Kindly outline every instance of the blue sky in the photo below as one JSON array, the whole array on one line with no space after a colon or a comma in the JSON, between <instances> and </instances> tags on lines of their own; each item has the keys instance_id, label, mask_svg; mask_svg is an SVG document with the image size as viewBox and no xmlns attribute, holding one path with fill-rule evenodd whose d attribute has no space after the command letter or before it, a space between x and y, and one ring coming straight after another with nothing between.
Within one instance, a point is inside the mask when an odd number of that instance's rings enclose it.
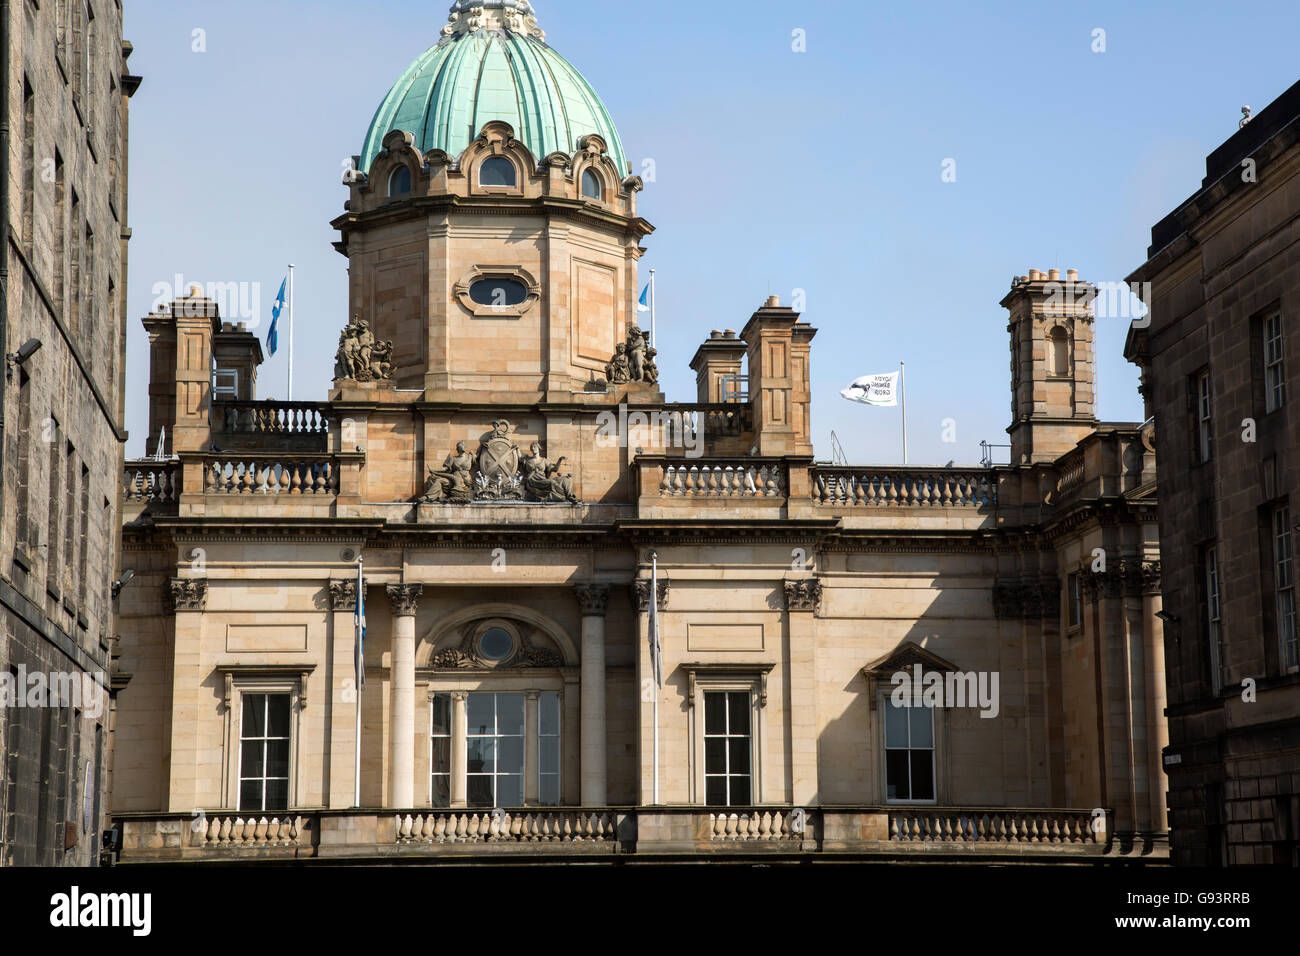
<instances>
[{"instance_id":1,"label":"blue sky","mask_svg":"<svg viewBox=\"0 0 1300 956\"><path fill-rule=\"evenodd\" d=\"M691 354L712 328L740 328L771 291L786 304L803 289L807 321L820 330L813 344L813 430L818 457L829 458L832 429L854 463L901 461L899 411L848 404L837 392L855 377L907 365L910 460L914 463L977 462L980 439L1005 443L1009 414L1007 314L998 305L1013 276L1034 268L1077 268L1091 282L1120 281L1144 260L1152 225L1200 186L1206 154L1234 132L1244 103L1258 111L1296 81L1300 9L1292 0L1261 0L1247 8L1209 2L790 2L610 4L584 0L533 0L549 43L578 67L607 102L636 170L652 159L656 176L641 195L639 212L656 225L641 270L657 269L661 384L671 401L694 400ZM346 260L332 249L331 219L343 210L342 162L359 151L373 112L399 73L437 39L450 0L222 0L126 0L126 36L136 47L129 66L145 80L131 105L128 456L142 453L147 421L147 342L140 323L164 283L260 282L263 332L287 262L296 264L295 398L325 398L338 331L347 321ZM1141 420L1136 372L1123 359L1124 320L1097 321L1101 419ZM259 397L285 398L285 339L278 355L261 368ZM956 443L942 442L943 420L956 422ZM956 160L956 182L940 179L948 158ZM795 30L805 31L806 52L793 51ZM1105 30L1105 52L1093 52L1096 29ZM196 29L207 49L194 52Z\"/></svg>"}]
</instances>

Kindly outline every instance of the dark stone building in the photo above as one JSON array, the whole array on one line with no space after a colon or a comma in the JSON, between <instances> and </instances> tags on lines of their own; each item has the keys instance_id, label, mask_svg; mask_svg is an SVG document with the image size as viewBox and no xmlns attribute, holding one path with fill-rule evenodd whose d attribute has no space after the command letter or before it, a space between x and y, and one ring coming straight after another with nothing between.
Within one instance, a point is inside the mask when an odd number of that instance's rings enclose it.
<instances>
[{"instance_id":1,"label":"dark stone building","mask_svg":"<svg viewBox=\"0 0 1300 956\"><path fill-rule=\"evenodd\" d=\"M5 0L1 103L7 112L0 153L0 219L5 233L0 260L0 349L6 357L0 383L0 797L0 865L91 865L97 862L109 769L114 629L113 595L120 538L123 384L127 240L127 101L140 81L127 74L121 0L75 0L43 3Z\"/></svg>"},{"instance_id":2,"label":"dark stone building","mask_svg":"<svg viewBox=\"0 0 1300 956\"><path fill-rule=\"evenodd\" d=\"M1164 752L1174 859L1181 864L1300 864L1300 660L1297 653L1295 536L1300 509L1300 217L1300 87L1296 84L1207 157L1207 173L1199 191L1153 228L1148 260L1129 280L1149 284L1150 326L1131 328L1125 354L1142 369L1148 414L1154 416L1159 459L1160 507L1170 742Z\"/></svg>"}]
</instances>

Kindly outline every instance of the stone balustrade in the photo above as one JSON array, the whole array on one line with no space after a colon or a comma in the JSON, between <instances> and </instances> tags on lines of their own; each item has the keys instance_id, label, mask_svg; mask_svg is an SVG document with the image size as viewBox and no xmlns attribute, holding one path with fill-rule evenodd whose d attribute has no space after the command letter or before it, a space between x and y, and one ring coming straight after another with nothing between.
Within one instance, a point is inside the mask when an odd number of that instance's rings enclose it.
<instances>
[{"instance_id":1,"label":"stone balustrade","mask_svg":"<svg viewBox=\"0 0 1300 956\"><path fill-rule=\"evenodd\" d=\"M502 842L535 843L612 842L617 838L617 816L610 811L539 810L472 812L448 810L400 814L395 817L395 842L402 844L425 843L430 844Z\"/></svg>"},{"instance_id":2,"label":"stone balustrade","mask_svg":"<svg viewBox=\"0 0 1300 956\"><path fill-rule=\"evenodd\" d=\"M997 472L985 469L862 467L817 465L812 469L812 491L814 503L819 506L861 507L868 508L891 507L980 509L997 506Z\"/></svg>"},{"instance_id":3,"label":"stone balustrade","mask_svg":"<svg viewBox=\"0 0 1300 956\"><path fill-rule=\"evenodd\" d=\"M329 403L258 401L253 402L221 401L212 404L211 420L214 431L229 435L271 435L280 436L303 435L326 435L332 422Z\"/></svg>"},{"instance_id":4,"label":"stone balustrade","mask_svg":"<svg viewBox=\"0 0 1300 956\"><path fill-rule=\"evenodd\" d=\"M889 812L889 836L891 841L906 843L945 843L1030 844L1096 844L1105 842L1107 822L1105 812L1068 810L972 810L952 808L908 808Z\"/></svg>"},{"instance_id":5,"label":"stone balustrade","mask_svg":"<svg viewBox=\"0 0 1300 956\"><path fill-rule=\"evenodd\" d=\"M806 829L807 814L803 809L785 810L754 809L746 811L709 813L711 842L740 842L802 840Z\"/></svg>"},{"instance_id":6,"label":"stone balustrade","mask_svg":"<svg viewBox=\"0 0 1300 956\"><path fill-rule=\"evenodd\" d=\"M210 495L333 495L339 492L339 467L335 457L326 455L221 455L205 455L203 492Z\"/></svg>"},{"instance_id":7,"label":"stone balustrade","mask_svg":"<svg viewBox=\"0 0 1300 956\"><path fill-rule=\"evenodd\" d=\"M175 462L147 460L125 461L123 481L123 497L126 502L137 502L153 505L174 506L179 499L181 488L179 466Z\"/></svg>"},{"instance_id":8,"label":"stone balustrade","mask_svg":"<svg viewBox=\"0 0 1300 956\"><path fill-rule=\"evenodd\" d=\"M686 806L631 808L590 807L505 809L313 810L270 815L221 811L197 818L183 814L125 813L113 819L122 836L121 862L150 863L187 860L238 860L250 857L374 861L425 855L463 857L538 854L549 856L631 855L715 858L719 855L836 856L970 860L997 860L1105 857L1166 861L1167 845L1135 849L1111 834L1108 811L1071 809L931 807L809 807L771 806L720 809Z\"/></svg>"},{"instance_id":9,"label":"stone balustrade","mask_svg":"<svg viewBox=\"0 0 1300 956\"><path fill-rule=\"evenodd\" d=\"M787 487L786 469L783 463L775 461L764 461L688 459L665 465L659 487L659 497L714 498L780 498L785 496Z\"/></svg>"}]
</instances>

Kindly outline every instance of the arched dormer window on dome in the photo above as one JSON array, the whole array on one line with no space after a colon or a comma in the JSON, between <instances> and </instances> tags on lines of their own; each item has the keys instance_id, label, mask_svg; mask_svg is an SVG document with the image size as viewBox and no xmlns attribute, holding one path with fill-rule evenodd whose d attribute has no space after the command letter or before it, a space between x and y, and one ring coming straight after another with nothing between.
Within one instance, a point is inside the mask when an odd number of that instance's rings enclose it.
<instances>
[{"instance_id":1,"label":"arched dormer window on dome","mask_svg":"<svg viewBox=\"0 0 1300 956\"><path fill-rule=\"evenodd\" d=\"M390 175L388 185L388 195L392 197L410 194L412 187L412 178L410 168L405 165L398 165Z\"/></svg>"},{"instance_id":2,"label":"arched dormer window on dome","mask_svg":"<svg viewBox=\"0 0 1300 956\"><path fill-rule=\"evenodd\" d=\"M583 197L599 201L603 200L603 185L599 176L593 169L588 169L583 172L581 182L581 192Z\"/></svg>"},{"instance_id":3,"label":"arched dormer window on dome","mask_svg":"<svg viewBox=\"0 0 1300 956\"><path fill-rule=\"evenodd\" d=\"M491 157L482 162L479 168L479 187L500 187L513 188L517 186L517 171L513 162L503 157Z\"/></svg>"}]
</instances>

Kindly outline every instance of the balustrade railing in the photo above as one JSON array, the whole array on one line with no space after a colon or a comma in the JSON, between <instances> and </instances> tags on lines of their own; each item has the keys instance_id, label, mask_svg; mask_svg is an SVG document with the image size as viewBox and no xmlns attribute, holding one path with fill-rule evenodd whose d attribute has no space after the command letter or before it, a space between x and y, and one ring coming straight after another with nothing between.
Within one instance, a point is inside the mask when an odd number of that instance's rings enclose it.
<instances>
[{"instance_id":1,"label":"balustrade railing","mask_svg":"<svg viewBox=\"0 0 1300 956\"><path fill-rule=\"evenodd\" d=\"M326 435L330 426L329 409L328 403L304 402L277 402L271 401L249 402L225 401L213 403L211 419L214 430L226 434L269 435L283 436L294 435Z\"/></svg>"},{"instance_id":2,"label":"balustrade railing","mask_svg":"<svg viewBox=\"0 0 1300 956\"><path fill-rule=\"evenodd\" d=\"M125 462L123 478L123 499L128 502L175 504L179 499L181 483L179 465L175 462L140 460Z\"/></svg>"},{"instance_id":3,"label":"balustrade railing","mask_svg":"<svg viewBox=\"0 0 1300 956\"><path fill-rule=\"evenodd\" d=\"M246 816L227 816L206 817L206 826L201 825L196 829L191 824L191 831L197 835L193 842L206 847L256 848L261 847L288 847L298 845L303 832L302 820L295 816L271 817L252 815Z\"/></svg>"},{"instance_id":4,"label":"balustrade railing","mask_svg":"<svg viewBox=\"0 0 1300 956\"><path fill-rule=\"evenodd\" d=\"M990 810L909 808L889 812L889 837L893 842L1048 844L1084 844L1103 842L1106 826L1104 811L1044 810Z\"/></svg>"},{"instance_id":5,"label":"balustrade railing","mask_svg":"<svg viewBox=\"0 0 1300 956\"><path fill-rule=\"evenodd\" d=\"M791 840L801 840L806 829L806 815L804 810L754 810L727 813L723 812L710 813L710 839L714 842L765 842Z\"/></svg>"},{"instance_id":6,"label":"balustrade railing","mask_svg":"<svg viewBox=\"0 0 1300 956\"><path fill-rule=\"evenodd\" d=\"M1057 489L1058 493L1064 494L1082 485L1084 481L1086 472L1086 462L1082 449L1069 454L1062 459L1060 463Z\"/></svg>"},{"instance_id":7,"label":"balustrade railing","mask_svg":"<svg viewBox=\"0 0 1300 956\"><path fill-rule=\"evenodd\" d=\"M492 842L541 843L612 842L617 839L617 818L613 813L600 811L540 810L480 812L468 812L447 810L395 816L397 844L487 843Z\"/></svg>"},{"instance_id":8,"label":"balustrade railing","mask_svg":"<svg viewBox=\"0 0 1300 956\"><path fill-rule=\"evenodd\" d=\"M785 465L777 462L713 461L689 460L665 465L659 491L660 497L727 498L743 498L784 497L788 486Z\"/></svg>"},{"instance_id":9,"label":"balustrade railing","mask_svg":"<svg viewBox=\"0 0 1300 956\"><path fill-rule=\"evenodd\" d=\"M249 494L331 495L339 492L339 465L334 457L317 455L251 455L208 455L204 471L204 493L209 494L244 495Z\"/></svg>"},{"instance_id":10,"label":"balustrade railing","mask_svg":"<svg viewBox=\"0 0 1300 956\"><path fill-rule=\"evenodd\" d=\"M934 468L930 469L815 466L812 477L813 499L817 505L863 507L891 507L980 508L997 504L997 473L989 470Z\"/></svg>"}]
</instances>

